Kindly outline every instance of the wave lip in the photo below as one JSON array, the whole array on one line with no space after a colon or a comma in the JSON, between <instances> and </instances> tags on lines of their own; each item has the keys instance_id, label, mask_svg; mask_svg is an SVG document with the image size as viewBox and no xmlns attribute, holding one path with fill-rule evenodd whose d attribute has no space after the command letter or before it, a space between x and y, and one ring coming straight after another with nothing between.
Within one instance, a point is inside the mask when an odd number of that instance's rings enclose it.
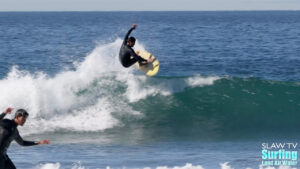
<instances>
[{"instance_id":1,"label":"wave lip","mask_svg":"<svg viewBox=\"0 0 300 169\"><path fill-rule=\"evenodd\" d=\"M142 76L131 75L126 77L127 90L125 94L129 101L132 102L136 102L142 99L144 99L150 96L160 95L167 96L174 94L174 93L183 92L186 88L191 87L202 87L208 85L212 85L215 81L220 79L220 77L202 77L201 75L197 75L189 77L173 78L150 78L143 76Z\"/></svg>"}]
</instances>

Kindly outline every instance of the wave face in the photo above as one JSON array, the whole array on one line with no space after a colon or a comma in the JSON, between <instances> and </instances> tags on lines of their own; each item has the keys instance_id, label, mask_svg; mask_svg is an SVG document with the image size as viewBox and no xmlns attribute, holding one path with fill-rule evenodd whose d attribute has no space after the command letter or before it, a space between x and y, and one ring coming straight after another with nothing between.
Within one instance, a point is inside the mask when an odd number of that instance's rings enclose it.
<instances>
[{"instance_id":1,"label":"wave face","mask_svg":"<svg viewBox=\"0 0 300 169\"><path fill-rule=\"evenodd\" d=\"M299 131L300 105L299 103L300 97L299 93L300 87L299 83L293 82L283 82L265 81L253 78L239 79L241 78L222 78L215 81L212 85L202 86L189 86L184 91L175 93L169 96L159 96L149 97L140 101L134 106L138 110L143 110L145 116L142 120L143 127L153 129L153 133L167 133L178 136L212 137L230 137L235 135L239 137L248 136L251 134L260 134L263 136L267 134L283 133L287 132L292 135Z\"/></svg>"},{"instance_id":2,"label":"wave face","mask_svg":"<svg viewBox=\"0 0 300 169\"><path fill-rule=\"evenodd\" d=\"M31 115L25 127L20 128L23 135L50 133L54 134L63 132L84 133L102 132L107 133L115 132L120 133L136 132L142 137L162 136L183 137L187 136L198 137L225 137L235 133L247 135L249 131L295 130L300 127L299 118L300 85L296 82L286 82L266 81L253 78L207 77L197 75L185 77L147 77L143 75L134 68L126 69L120 66L118 59L118 51L122 41L119 39L114 42L98 46L81 62L76 64L75 70L65 70L51 77L41 72L31 73L20 69L15 65L6 77L0 80L0 109L4 110L8 106L27 109ZM141 50L145 49L142 44L137 43L136 49Z\"/></svg>"}]
</instances>

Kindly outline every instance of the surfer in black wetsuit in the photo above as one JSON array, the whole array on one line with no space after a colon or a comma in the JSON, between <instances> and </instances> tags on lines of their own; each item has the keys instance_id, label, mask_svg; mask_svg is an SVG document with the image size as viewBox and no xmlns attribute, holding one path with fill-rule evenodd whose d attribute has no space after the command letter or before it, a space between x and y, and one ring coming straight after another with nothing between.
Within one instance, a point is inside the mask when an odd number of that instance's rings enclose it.
<instances>
[{"instance_id":1,"label":"surfer in black wetsuit","mask_svg":"<svg viewBox=\"0 0 300 169\"><path fill-rule=\"evenodd\" d=\"M122 65L127 68L128 67L129 67L137 62L141 65L144 65L148 63L152 62L152 59L150 59L146 60L142 58L142 57L135 53L135 52L132 48L135 44L136 39L133 37L129 37L130 33L136 28L136 24L133 24L131 28L127 33L122 44L119 55L119 59Z\"/></svg>"},{"instance_id":2,"label":"surfer in black wetsuit","mask_svg":"<svg viewBox=\"0 0 300 169\"><path fill-rule=\"evenodd\" d=\"M12 162L6 153L8 148L9 147L11 142L14 140L19 144L23 146L31 146L35 145L50 144L49 140L43 140L38 142L28 141L23 140L21 136L19 135L18 128L17 130L18 125L23 126L25 123L28 116L28 114L24 109L20 109L16 111L15 117L13 120L7 119L2 119L4 118L6 114L8 114L12 113L13 108L7 108L5 112L3 112L0 116L0 169L16 169L15 165Z\"/></svg>"}]
</instances>

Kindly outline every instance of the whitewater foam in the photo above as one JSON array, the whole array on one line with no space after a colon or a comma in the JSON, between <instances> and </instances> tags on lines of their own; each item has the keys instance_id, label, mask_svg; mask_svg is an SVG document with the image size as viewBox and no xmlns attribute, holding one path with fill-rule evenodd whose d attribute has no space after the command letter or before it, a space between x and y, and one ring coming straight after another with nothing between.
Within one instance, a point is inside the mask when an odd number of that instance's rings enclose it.
<instances>
[{"instance_id":1,"label":"whitewater foam","mask_svg":"<svg viewBox=\"0 0 300 169\"><path fill-rule=\"evenodd\" d=\"M34 168L35 169L61 169L61 167L60 163L48 163L46 164L42 164ZM80 162L77 164L72 164L74 165L70 168L73 169L86 169L86 168L81 166Z\"/></svg>"},{"instance_id":2,"label":"whitewater foam","mask_svg":"<svg viewBox=\"0 0 300 169\"><path fill-rule=\"evenodd\" d=\"M155 169L206 169L200 165L194 165L190 163L187 163L183 166L173 166L175 167L161 166L155 167ZM50 163L42 165L41 165L35 168L38 169L61 169L61 167L59 163L54 163L56 164ZM270 166L262 167L264 166L259 166L259 169L297 169L290 166L280 166L276 167ZM224 162L226 163L220 163L220 169L234 169L229 164L229 162ZM71 169L89 169L80 165L74 164ZM144 167L140 169L153 169L150 167ZM112 169L114 168L110 168L112 167L107 166L106 169ZM127 169L127 167L123 167L123 169ZM252 169L250 168L245 168L248 169ZM134 169L139 169L137 168L136 168Z\"/></svg>"},{"instance_id":3,"label":"whitewater foam","mask_svg":"<svg viewBox=\"0 0 300 169\"><path fill-rule=\"evenodd\" d=\"M221 78L217 77L203 77L199 75L196 75L192 77L183 78L167 79L163 79L149 78L145 76L138 76L131 74L127 76L118 77L118 80L124 81L127 85L128 86L125 94L127 98L128 98L130 102L135 102L141 99L144 99L149 96L154 96L159 94L165 96L182 91L188 87L201 87L207 85L212 85L214 81L215 81Z\"/></svg>"}]
</instances>

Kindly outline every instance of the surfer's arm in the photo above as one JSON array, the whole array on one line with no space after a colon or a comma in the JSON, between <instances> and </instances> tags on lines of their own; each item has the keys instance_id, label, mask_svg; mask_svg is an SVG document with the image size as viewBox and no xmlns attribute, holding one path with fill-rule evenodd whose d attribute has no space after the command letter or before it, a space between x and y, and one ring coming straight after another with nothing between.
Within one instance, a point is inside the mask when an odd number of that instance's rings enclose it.
<instances>
[{"instance_id":1,"label":"surfer's arm","mask_svg":"<svg viewBox=\"0 0 300 169\"><path fill-rule=\"evenodd\" d=\"M29 146L38 145L38 142L31 141L27 141L23 140L24 139L20 136L18 131L16 131L15 138L14 139L19 145L24 146Z\"/></svg>"},{"instance_id":2,"label":"surfer's arm","mask_svg":"<svg viewBox=\"0 0 300 169\"><path fill-rule=\"evenodd\" d=\"M125 36L123 43L124 44L126 44L130 34L136 27L136 26L134 23L131 28L127 33Z\"/></svg>"},{"instance_id":3,"label":"surfer's arm","mask_svg":"<svg viewBox=\"0 0 300 169\"><path fill-rule=\"evenodd\" d=\"M13 109L11 108L7 108L0 116L0 120L2 120L6 115L7 114L11 114Z\"/></svg>"},{"instance_id":4,"label":"surfer's arm","mask_svg":"<svg viewBox=\"0 0 300 169\"><path fill-rule=\"evenodd\" d=\"M20 145L23 146L32 146L37 145L50 144L50 141L48 140L42 140L37 142L31 141L27 141L23 140L23 139L19 134L18 129L15 134L14 140Z\"/></svg>"},{"instance_id":5,"label":"surfer's arm","mask_svg":"<svg viewBox=\"0 0 300 169\"><path fill-rule=\"evenodd\" d=\"M132 27L127 33L125 36L123 43L124 44L126 44L129 36L133 29Z\"/></svg>"},{"instance_id":6,"label":"surfer's arm","mask_svg":"<svg viewBox=\"0 0 300 169\"><path fill-rule=\"evenodd\" d=\"M6 113L2 112L4 113L1 113L0 117L0 121L1 120L5 117Z\"/></svg>"},{"instance_id":7,"label":"surfer's arm","mask_svg":"<svg viewBox=\"0 0 300 169\"><path fill-rule=\"evenodd\" d=\"M140 56L136 54L134 50L130 48L130 52L131 56L132 56L137 60L139 61L137 62L145 62L146 61L147 63L147 60L144 59Z\"/></svg>"}]
</instances>

